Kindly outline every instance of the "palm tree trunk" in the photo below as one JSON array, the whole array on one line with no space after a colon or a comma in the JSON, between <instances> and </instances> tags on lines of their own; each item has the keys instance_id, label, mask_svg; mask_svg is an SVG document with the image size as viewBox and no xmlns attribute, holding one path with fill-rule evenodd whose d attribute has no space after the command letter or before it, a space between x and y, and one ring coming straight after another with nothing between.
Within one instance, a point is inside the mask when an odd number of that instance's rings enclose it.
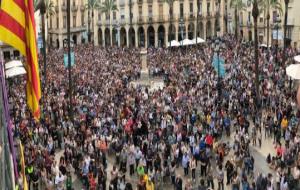
<instances>
[{"instance_id":1,"label":"palm tree trunk","mask_svg":"<svg viewBox=\"0 0 300 190\"><path fill-rule=\"evenodd\" d=\"M285 57L286 50L286 46L287 30L287 24L288 12L288 8L289 0L285 0L285 10L284 25L284 41L283 39L284 45L284 50L283 54L282 65L284 65L286 60L286 55Z\"/></svg>"},{"instance_id":2,"label":"palm tree trunk","mask_svg":"<svg viewBox=\"0 0 300 190\"><path fill-rule=\"evenodd\" d=\"M270 35L269 37L270 33L269 35L270 30L269 32L270 28L270 17L268 14L267 19L267 36L266 34L267 38L267 56L269 60L269 39Z\"/></svg>"},{"instance_id":3,"label":"palm tree trunk","mask_svg":"<svg viewBox=\"0 0 300 190\"><path fill-rule=\"evenodd\" d=\"M197 0L197 12L196 25L196 36L195 34L196 40L196 45L197 43L198 34L198 30L199 16L199 0Z\"/></svg>"},{"instance_id":4,"label":"palm tree trunk","mask_svg":"<svg viewBox=\"0 0 300 190\"><path fill-rule=\"evenodd\" d=\"M90 34L91 32L90 32L90 8L88 7L88 41L90 43L91 40L91 34ZM89 5L88 5L89 6Z\"/></svg>"},{"instance_id":5,"label":"palm tree trunk","mask_svg":"<svg viewBox=\"0 0 300 190\"><path fill-rule=\"evenodd\" d=\"M95 35L94 32L94 9L92 7L92 23L93 35ZM95 41L93 44L94 46ZM90 36L90 38L91 38L91 37Z\"/></svg>"},{"instance_id":6,"label":"palm tree trunk","mask_svg":"<svg viewBox=\"0 0 300 190\"><path fill-rule=\"evenodd\" d=\"M258 55L259 57L258 50L258 36L257 27L257 23L258 13L259 15L258 9L257 0L254 0L253 5L252 15L254 20L254 36L255 56L255 80L256 98L256 108L259 108L260 99L259 96L259 60Z\"/></svg>"},{"instance_id":7,"label":"palm tree trunk","mask_svg":"<svg viewBox=\"0 0 300 190\"><path fill-rule=\"evenodd\" d=\"M238 41L238 12L236 7L235 9L235 36Z\"/></svg>"}]
</instances>

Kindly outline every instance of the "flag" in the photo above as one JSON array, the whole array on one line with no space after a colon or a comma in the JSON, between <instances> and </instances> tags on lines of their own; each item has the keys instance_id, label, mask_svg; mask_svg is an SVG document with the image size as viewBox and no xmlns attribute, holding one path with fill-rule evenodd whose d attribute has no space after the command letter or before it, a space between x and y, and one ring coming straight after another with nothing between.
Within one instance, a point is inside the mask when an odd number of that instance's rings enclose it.
<instances>
[{"instance_id":1,"label":"flag","mask_svg":"<svg viewBox=\"0 0 300 190\"><path fill-rule=\"evenodd\" d=\"M37 54L36 36L34 16L33 0L2 0L0 10L0 41L1 41L11 46L20 51L21 54L26 57L26 62L25 66L27 73L27 82L26 86L27 102L28 107L32 111L33 115L38 120L40 116L39 101L41 97L40 83L38 63Z\"/></svg>"},{"instance_id":2,"label":"flag","mask_svg":"<svg viewBox=\"0 0 300 190\"><path fill-rule=\"evenodd\" d=\"M23 190L28 190L28 185L25 172L25 166L24 153L23 146L20 140L20 151L21 167L22 176L23 186Z\"/></svg>"}]
</instances>

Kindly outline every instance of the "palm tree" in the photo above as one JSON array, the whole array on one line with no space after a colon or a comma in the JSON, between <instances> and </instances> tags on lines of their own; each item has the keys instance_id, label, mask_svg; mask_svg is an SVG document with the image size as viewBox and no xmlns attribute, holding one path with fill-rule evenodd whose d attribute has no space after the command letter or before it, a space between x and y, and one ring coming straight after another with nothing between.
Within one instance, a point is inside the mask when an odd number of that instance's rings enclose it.
<instances>
[{"instance_id":1,"label":"palm tree","mask_svg":"<svg viewBox=\"0 0 300 190\"><path fill-rule=\"evenodd\" d=\"M270 20L270 10L278 10L281 16L282 14L282 7L280 2L277 1L279 0L260 0L258 4L258 6L262 9L258 12L263 12L265 13L264 17L265 16L267 20L267 41L268 55L269 53L269 42Z\"/></svg>"},{"instance_id":2,"label":"palm tree","mask_svg":"<svg viewBox=\"0 0 300 190\"><path fill-rule=\"evenodd\" d=\"M241 11L245 10L246 9L246 5L244 4L243 0L231 0L230 3L230 7L234 9L235 15L235 36L237 40L238 38L238 12Z\"/></svg>"},{"instance_id":3,"label":"palm tree","mask_svg":"<svg viewBox=\"0 0 300 190\"><path fill-rule=\"evenodd\" d=\"M289 0L285 0L285 9L284 24L284 42L283 40L284 44L284 48L283 57L282 65L286 64L285 63L286 58L285 54L286 50L286 42L287 28L287 24L288 12L288 8Z\"/></svg>"},{"instance_id":4,"label":"palm tree","mask_svg":"<svg viewBox=\"0 0 300 190\"><path fill-rule=\"evenodd\" d=\"M110 27L110 31L112 31L111 15L111 12L114 11L118 11L118 9L114 1L115 0L105 0L100 7L100 11L101 9L102 13L105 13L109 18ZM112 38L110 34L111 40Z\"/></svg>"},{"instance_id":5,"label":"palm tree","mask_svg":"<svg viewBox=\"0 0 300 190\"><path fill-rule=\"evenodd\" d=\"M164 2L166 2L168 4L169 8L169 16L170 14L169 21L169 30L170 30L170 29L172 23L172 19L174 18L171 18L171 14L173 17L173 11L172 13L174 2L177 0L164 0ZM169 31L169 35L171 38L170 34L171 36L170 31ZM170 46L171 44L171 39L170 41Z\"/></svg>"},{"instance_id":6,"label":"palm tree","mask_svg":"<svg viewBox=\"0 0 300 190\"><path fill-rule=\"evenodd\" d=\"M90 12L92 12L92 17L93 27L94 25L94 10L99 8L100 7L99 2L99 0L87 0L87 2L85 6L85 7L88 11L88 42L91 42L91 38L90 23Z\"/></svg>"},{"instance_id":7,"label":"palm tree","mask_svg":"<svg viewBox=\"0 0 300 190\"><path fill-rule=\"evenodd\" d=\"M258 110L259 106L259 71L258 48L258 37L257 26L257 22L259 14L259 12L257 0L253 0L252 17L253 15L254 25L254 39L255 53L255 80L256 98L256 107Z\"/></svg>"}]
</instances>

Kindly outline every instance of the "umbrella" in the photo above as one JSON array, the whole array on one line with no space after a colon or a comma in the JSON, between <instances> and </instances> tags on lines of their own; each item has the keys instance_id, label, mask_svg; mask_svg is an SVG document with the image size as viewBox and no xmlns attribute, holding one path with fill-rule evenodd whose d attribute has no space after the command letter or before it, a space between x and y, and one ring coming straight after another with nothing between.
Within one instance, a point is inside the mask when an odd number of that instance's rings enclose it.
<instances>
[{"instance_id":1,"label":"umbrella","mask_svg":"<svg viewBox=\"0 0 300 190\"><path fill-rule=\"evenodd\" d=\"M187 45L191 45L194 43L192 41L188 39L183 39L185 40L180 41L180 44L184 45L183 46Z\"/></svg>"},{"instance_id":2,"label":"umbrella","mask_svg":"<svg viewBox=\"0 0 300 190\"><path fill-rule=\"evenodd\" d=\"M292 78L298 80L300 79L300 64L293 64L289 65L286 69L286 74Z\"/></svg>"},{"instance_id":3,"label":"umbrella","mask_svg":"<svg viewBox=\"0 0 300 190\"><path fill-rule=\"evenodd\" d=\"M168 42L168 47L175 47L180 46L180 43L178 41L174 40L170 41L172 42Z\"/></svg>"},{"instance_id":4,"label":"umbrella","mask_svg":"<svg viewBox=\"0 0 300 190\"><path fill-rule=\"evenodd\" d=\"M294 60L297 62L300 62L300 55L296 55L298 56L294 56Z\"/></svg>"},{"instance_id":5,"label":"umbrella","mask_svg":"<svg viewBox=\"0 0 300 190\"><path fill-rule=\"evenodd\" d=\"M5 64L5 69L7 69L5 70L10 69L14 67L23 67L23 65L21 61L19 60L15 60L8 62Z\"/></svg>"},{"instance_id":6,"label":"umbrella","mask_svg":"<svg viewBox=\"0 0 300 190\"><path fill-rule=\"evenodd\" d=\"M12 67L14 68L7 69L5 72L7 78L9 78L20 75L26 74L26 71L24 67Z\"/></svg>"},{"instance_id":7,"label":"umbrella","mask_svg":"<svg viewBox=\"0 0 300 190\"><path fill-rule=\"evenodd\" d=\"M206 41L204 39L197 37L197 44L200 43L204 43ZM191 40L193 44L196 44L196 38L192 39L194 40Z\"/></svg>"}]
</instances>

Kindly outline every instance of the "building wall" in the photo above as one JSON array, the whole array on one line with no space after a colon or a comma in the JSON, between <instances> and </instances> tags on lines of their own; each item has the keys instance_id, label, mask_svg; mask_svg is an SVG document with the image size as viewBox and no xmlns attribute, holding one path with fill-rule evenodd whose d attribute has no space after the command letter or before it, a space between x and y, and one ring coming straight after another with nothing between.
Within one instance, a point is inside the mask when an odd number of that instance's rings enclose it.
<instances>
[{"instance_id":1,"label":"building wall","mask_svg":"<svg viewBox=\"0 0 300 190\"><path fill-rule=\"evenodd\" d=\"M91 39L95 45L147 46L166 46L168 41L174 39L181 40L181 28L183 28L183 34L184 38L188 38L188 30L191 38L196 37L197 13L197 0L179 0L174 2L173 9L173 17L171 20L171 24L175 30L169 30L170 22L169 5L163 0L132 0L132 25L130 25L130 11L129 0L115 0L118 9L115 13L111 12L110 19L107 19L105 14L94 9L94 19L90 21ZM199 0L201 7L199 19L199 28L197 37L206 38L217 34L215 25L215 21L219 22L220 28L220 35L226 31L224 19L225 15L225 6L229 4L229 0ZM54 0L55 8L57 13L51 17L52 27L49 27L49 39L55 47L58 39L59 47L62 47L62 40L66 38L66 25L63 24L66 19L66 6L63 4L64 0ZM71 36L76 35L77 39L81 39L87 34L88 22L88 10L84 10L84 6L88 0L71 0L71 5L75 4L79 9L71 13ZM75 13L77 17L75 28L73 25L73 16ZM180 9L181 3L183 6L183 15L180 15ZM81 23L81 17L84 17L84 24ZM59 27L56 27L57 17ZM209 14L207 9L209 3ZM105 0L100 0L101 4ZM47 25L50 26L50 20Z\"/></svg>"},{"instance_id":2,"label":"building wall","mask_svg":"<svg viewBox=\"0 0 300 190\"><path fill-rule=\"evenodd\" d=\"M296 47L300 47L300 14L299 9L300 5L300 1L296 0L290 0L288 11L288 26L290 29L291 44L292 46L296 45ZM247 1L249 0L244 0L244 2L247 6L246 10L239 11L239 27L238 25L239 36L241 36L241 30L243 33L243 40L245 41L254 40L254 26L252 14L252 4ZM274 25L278 25L273 21L274 11L276 10L270 10L270 30L268 35L267 30L267 20L265 14L261 13L258 19L258 31L259 41L262 45L262 43L267 44L267 38L269 38L269 44L277 44L277 37L275 34L275 39L272 39L272 31L275 30ZM283 40L284 29L284 23L285 5L284 0L278 0L281 4L283 10L283 14L279 16L281 21L279 25L278 33L282 35ZM235 28L234 14L234 10L230 8L230 15L232 15L233 25ZM283 47L283 41L279 38L279 45ZM250 18L248 15L250 12Z\"/></svg>"}]
</instances>

